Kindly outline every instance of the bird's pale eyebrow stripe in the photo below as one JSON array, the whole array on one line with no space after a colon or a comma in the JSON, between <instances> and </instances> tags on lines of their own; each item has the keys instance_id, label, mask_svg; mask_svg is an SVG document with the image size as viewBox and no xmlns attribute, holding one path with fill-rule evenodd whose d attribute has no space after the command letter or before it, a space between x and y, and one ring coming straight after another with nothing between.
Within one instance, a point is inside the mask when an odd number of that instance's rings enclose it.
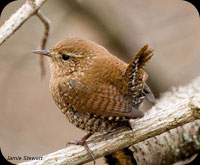
<instances>
[{"instance_id":1,"label":"bird's pale eyebrow stripe","mask_svg":"<svg viewBox=\"0 0 200 165\"><path fill-rule=\"evenodd\" d=\"M80 55L69 54L69 56L77 58L78 56L78 58L82 58L84 56Z\"/></svg>"}]
</instances>

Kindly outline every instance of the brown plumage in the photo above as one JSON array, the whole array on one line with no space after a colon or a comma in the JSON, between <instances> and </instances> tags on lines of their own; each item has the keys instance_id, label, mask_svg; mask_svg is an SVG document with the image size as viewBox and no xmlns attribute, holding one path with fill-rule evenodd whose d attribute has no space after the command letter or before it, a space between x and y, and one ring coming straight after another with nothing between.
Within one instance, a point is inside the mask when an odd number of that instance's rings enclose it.
<instances>
[{"instance_id":1,"label":"brown plumage","mask_svg":"<svg viewBox=\"0 0 200 165\"><path fill-rule=\"evenodd\" d=\"M149 101L153 101L154 97L149 88L145 82L147 79L147 75L143 70L145 64L152 56L152 50L149 50L147 44L142 48L131 61L129 65L125 63L111 54L103 47L93 42L77 38L71 38L57 43L51 50L33 51L35 53L49 56L50 70L51 73L50 86L51 93L57 105L66 116L72 124L90 133L83 141L79 141L77 144L86 145L85 141L92 133L99 132L109 131L114 128L124 125L128 125L128 119L133 119L142 117L143 113L138 110L141 103L146 97Z\"/></svg>"}]
</instances>

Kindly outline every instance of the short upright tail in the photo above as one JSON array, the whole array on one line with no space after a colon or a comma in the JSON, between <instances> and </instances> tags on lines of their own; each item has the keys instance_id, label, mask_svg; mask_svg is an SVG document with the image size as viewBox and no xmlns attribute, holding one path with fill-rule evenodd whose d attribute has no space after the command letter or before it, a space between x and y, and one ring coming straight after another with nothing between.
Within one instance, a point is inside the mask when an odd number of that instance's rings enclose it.
<instances>
[{"instance_id":1,"label":"short upright tail","mask_svg":"<svg viewBox=\"0 0 200 165\"><path fill-rule=\"evenodd\" d=\"M147 75L143 70L143 69L145 65L150 59L153 55L153 50L149 49L148 50L148 45L146 45L142 47L133 58L127 68L125 74L127 79L129 94L132 96L133 104L134 107L138 107L140 104L144 94L146 83L145 85L145 80L146 82L148 76ZM150 96L150 95L151 94L147 95ZM148 91L150 91L149 89ZM151 99L150 97L149 99Z\"/></svg>"},{"instance_id":2,"label":"short upright tail","mask_svg":"<svg viewBox=\"0 0 200 165\"><path fill-rule=\"evenodd\" d=\"M148 50L148 45L146 45L142 47L133 58L129 64L126 70L125 74L130 81L135 81L136 83L138 79L141 79L141 75L139 75L143 72L141 72L145 65L150 59L153 55L153 50L149 49Z\"/></svg>"},{"instance_id":3,"label":"short upright tail","mask_svg":"<svg viewBox=\"0 0 200 165\"><path fill-rule=\"evenodd\" d=\"M145 65L150 59L153 55L153 51L152 49L148 49L148 45L146 45L142 47L133 58L129 64L126 70L126 76L130 77L135 75L136 76L138 74L139 70L143 69ZM133 76L132 78L134 78Z\"/></svg>"}]
</instances>

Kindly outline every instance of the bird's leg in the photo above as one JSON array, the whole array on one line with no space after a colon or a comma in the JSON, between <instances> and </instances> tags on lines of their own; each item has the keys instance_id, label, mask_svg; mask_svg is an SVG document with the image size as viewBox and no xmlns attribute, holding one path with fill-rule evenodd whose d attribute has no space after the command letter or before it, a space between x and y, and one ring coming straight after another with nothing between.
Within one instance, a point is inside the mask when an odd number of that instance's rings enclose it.
<instances>
[{"instance_id":1,"label":"bird's leg","mask_svg":"<svg viewBox=\"0 0 200 165\"><path fill-rule=\"evenodd\" d=\"M92 134L93 133L89 133L87 134L83 137L80 139L75 140L77 141L71 141L66 144L70 144L79 145L85 146L84 147L87 151L89 155L90 155L94 162L94 165L95 165L96 162L95 161L94 155L90 149L89 148L86 142L86 141Z\"/></svg>"},{"instance_id":2,"label":"bird's leg","mask_svg":"<svg viewBox=\"0 0 200 165\"><path fill-rule=\"evenodd\" d=\"M78 139L74 141L70 141L66 144L82 145L83 147L85 142L86 144L86 140L93 134L89 133L85 135L85 136L80 139Z\"/></svg>"}]
</instances>

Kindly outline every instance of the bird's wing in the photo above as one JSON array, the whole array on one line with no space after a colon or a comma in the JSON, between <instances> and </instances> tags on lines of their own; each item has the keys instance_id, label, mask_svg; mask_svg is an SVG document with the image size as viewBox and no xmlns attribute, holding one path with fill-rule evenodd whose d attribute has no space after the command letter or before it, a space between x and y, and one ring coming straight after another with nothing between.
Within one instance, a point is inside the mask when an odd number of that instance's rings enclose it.
<instances>
[{"instance_id":1,"label":"bird's wing","mask_svg":"<svg viewBox=\"0 0 200 165\"><path fill-rule=\"evenodd\" d=\"M75 108L78 112L83 113L89 112L95 115L99 115L107 117L119 117L134 118L138 118L143 116L142 112L134 108L128 100L121 94L117 88L112 85L102 84L103 85L97 87L93 87L87 86L79 82L71 80L70 83L70 88L68 88L68 97L66 101L70 102Z\"/></svg>"}]
</instances>

